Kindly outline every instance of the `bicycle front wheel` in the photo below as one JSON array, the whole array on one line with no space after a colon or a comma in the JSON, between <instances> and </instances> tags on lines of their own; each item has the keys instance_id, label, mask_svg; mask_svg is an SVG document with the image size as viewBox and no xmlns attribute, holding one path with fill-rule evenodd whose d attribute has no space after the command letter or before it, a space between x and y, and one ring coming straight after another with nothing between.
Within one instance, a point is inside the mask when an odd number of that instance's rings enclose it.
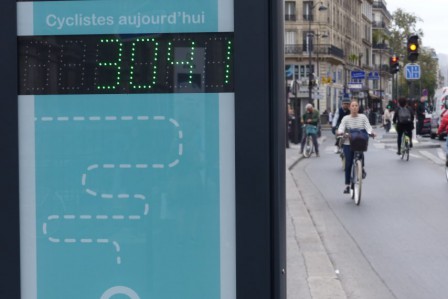
<instances>
[{"instance_id":1,"label":"bicycle front wheel","mask_svg":"<svg viewBox=\"0 0 448 299\"><path fill-rule=\"evenodd\" d=\"M304 157L308 158L310 157L312 152L313 152L313 147L312 138L311 136L307 136L306 139L304 153L303 152Z\"/></svg>"},{"instance_id":2,"label":"bicycle front wheel","mask_svg":"<svg viewBox=\"0 0 448 299\"><path fill-rule=\"evenodd\" d=\"M356 177L353 183L354 184L353 193L353 198L354 200L356 205L359 205L361 201L362 181L362 162L361 160L357 160L355 164L355 169Z\"/></svg>"},{"instance_id":3,"label":"bicycle front wheel","mask_svg":"<svg viewBox=\"0 0 448 299\"><path fill-rule=\"evenodd\" d=\"M355 195L355 181L357 180L357 176L356 165L355 161L354 161L351 168L351 172L350 189L350 193L351 199L353 199L354 201Z\"/></svg>"},{"instance_id":4,"label":"bicycle front wheel","mask_svg":"<svg viewBox=\"0 0 448 299\"><path fill-rule=\"evenodd\" d=\"M448 180L448 166L445 166L445 171L447 182Z\"/></svg>"}]
</instances>

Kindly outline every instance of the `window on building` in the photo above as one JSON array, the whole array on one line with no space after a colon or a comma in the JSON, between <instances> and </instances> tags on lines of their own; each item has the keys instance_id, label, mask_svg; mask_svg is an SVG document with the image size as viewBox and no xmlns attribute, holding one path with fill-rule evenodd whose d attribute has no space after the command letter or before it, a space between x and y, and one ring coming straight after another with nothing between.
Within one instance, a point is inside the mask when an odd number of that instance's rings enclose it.
<instances>
[{"instance_id":1,"label":"window on building","mask_svg":"<svg viewBox=\"0 0 448 299\"><path fill-rule=\"evenodd\" d=\"M313 51L313 37L314 33L311 31L305 31L304 30L302 39L303 41L303 51L309 53Z\"/></svg>"},{"instance_id":2,"label":"window on building","mask_svg":"<svg viewBox=\"0 0 448 299\"><path fill-rule=\"evenodd\" d=\"M300 77L298 78L304 79L308 79L309 75L310 65L306 64L307 65L300 65ZM311 73L314 73L314 65L311 65Z\"/></svg>"},{"instance_id":3,"label":"window on building","mask_svg":"<svg viewBox=\"0 0 448 299\"><path fill-rule=\"evenodd\" d=\"M313 21L312 9L313 5L313 1L304 1L303 4L303 16L304 20L309 21Z\"/></svg>"},{"instance_id":4,"label":"window on building","mask_svg":"<svg viewBox=\"0 0 448 299\"><path fill-rule=\"evenodd\" d=\"M296 44L296 32L294 31L286 31L285 34L285 44L290 45Z\"/></svg>"},{"instance_id":5,"label":"window on building","mask_svg":"<svg viewBox=\"0 0 448 299\"><path fill-rule=\"evenodd\" d=\"M285 21L296 21L296 2L290 1L286 1L285 4Z\"/></svg>"},{"instance_id":6,"label":"window on building","mask_svg":"<svg viewBox=\"0 0 448 299\"><path fill-rule=\"evenodd\" d=\"M370 52L368 48L366 48L365 51L365 63L368 67L370 64L370 58L369 60L370 56Z\"/></svg>"},{"instance_id":7,"label":"window on building","mask_svg":"<svg viewBox=\"0 0 448 299\"><path fill-rule=\"evenodd\" d=\"M306 76L305 71L305 67L304 65L300 65L300 78L304 78Z\"/></svg>"}]
</instances>

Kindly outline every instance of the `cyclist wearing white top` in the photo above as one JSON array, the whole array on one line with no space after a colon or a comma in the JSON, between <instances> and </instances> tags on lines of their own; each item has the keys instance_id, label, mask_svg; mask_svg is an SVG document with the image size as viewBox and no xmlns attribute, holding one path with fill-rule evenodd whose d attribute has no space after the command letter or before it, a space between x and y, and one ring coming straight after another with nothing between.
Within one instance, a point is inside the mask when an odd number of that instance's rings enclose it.
<instances>
[{"instance_id":1,"label":"cyclist wearing white top","mask_svg":"<svg viewBox=\"0 0 448 299\"><path fill-rule=\"evenodd\" d=\"M359 105L356 100L352 100L350 104L350 114L344 117L343 118L339 126L337 131L338 135L342 135L347 131L353 129L362 129L366 130L369 135L375 135L368 119L364 114L359 114ZM349 193L350 187L350 179L354 153L350 147L349 139L347 137L344 142L343 149L344 154L346 159L345 168L345 186L344 193ZM367 175L363 167L363 179ZM364 158L363 160L363 165L364 167Z\"/></svg>"}]
</instances>

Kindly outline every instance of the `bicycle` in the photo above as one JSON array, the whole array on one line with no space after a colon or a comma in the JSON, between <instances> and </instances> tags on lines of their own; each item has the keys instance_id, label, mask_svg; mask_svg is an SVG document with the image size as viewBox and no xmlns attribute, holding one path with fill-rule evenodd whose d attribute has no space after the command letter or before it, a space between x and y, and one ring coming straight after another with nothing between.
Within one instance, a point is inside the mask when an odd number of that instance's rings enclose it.
<instances>
[{"instance_id":1,"label":"bicycle","mask_svg":"<svg viewBox=\"0 0 448 299\"><path fill-rule=\"evenodd\" d=\"M359 205L361 201L362 188L363 172L363 152L367 150L368 144L368 138L369 134L364 130L351 130L348 136L350 140L350 146L354 153L352 167L351 171L350 188L350 197L354 200L356 205ZM372 137L375 135L371 135Z\"/></svg>"},{"instance_id":2,"label":"bicycle","mask_svg":"<svg viewBox=\"0 0 448 299\"><path fill-rule=\"evenodd\" d=\"M402 139L401 146L401 158L402 160L406 159L406 161L409 161L410 145L410 136L406 133L408 132L404 132Z\"/></svg>"},{"instance_id":3,"label":"bicycle","mask_svg":"<svg viewBox=\"0 0 448 299\"><path fill-rule=\"evenodd\" d=\"M354 154L352 168L351 172L350 193L352 199L354 199L356 205L359 205L361 201L362 185L362 172L363 166L362 168L363 152L361 151L355 151Z\"/></svg>"},{"instance_id":4,"label":"bicycle","mask_svg":"<svg viewBox=\"0 0 448 299\"><path fill-rule=\"evenodd\" d=\"M306 138L303 153L304 157L309 158L314 151L314 145L312 141L312 136L310 135L316 135L318 130L317 126L311 125L305 125L303 126L306 136Z\"/></svg>"}]
</instances>

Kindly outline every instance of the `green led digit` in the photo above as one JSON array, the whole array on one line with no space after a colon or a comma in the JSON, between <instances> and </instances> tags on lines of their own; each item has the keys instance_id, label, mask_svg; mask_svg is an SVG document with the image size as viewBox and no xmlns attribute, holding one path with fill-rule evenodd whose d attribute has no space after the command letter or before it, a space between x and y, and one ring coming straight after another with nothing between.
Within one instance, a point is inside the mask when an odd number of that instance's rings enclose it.
<instances>
[{"instance_id":1,"label":"green led digit","mask_svg":"<svg viewBox=\"0 0 448 299\"><path fill-rule=\"evenodd\" d=\"M112 72L114 77L111 81L111 84L96 84L96 88L99 90L117 90L120 83L121 77L121 66L123 51L123 43L118 39L101 39L99 44L105 46L107 51L111 51L113 49L117 49L116 53L105 55L106 56L112 56L107 60L100 60L97 65L98 69L103 69L107 72ZM98 55L102 56L101 54Z\"/></svg>"},{"instance_id":2,"label":"green led digit","mask_svg":"<svg viewBox=\"0 0 448 299\"><path fill-rule=\"evenodd\" d=\"M159 48L159 43L153 38L140 38L132 43L131 54L130 73L129 82L132 89L136 89L145 90L152 88L156 84L157 80L157 67ZM142 68L149 65L150 72L145 76ZM139 83L136 83L137 80L136 75L137 69L141 75L139 77ZM146 49L143 51L136 51L141 45L140 49L141 48ZM150 47L149 51L143 46L148 45ZM147 57L144 55L149 55L149 59L144 59Z\"/></svg>"},{"instance_id":3,"label":"green led digit","mask_svg":"<svg viewBox=\"0 0 448 299\"><path fill-rule=\"evenodd\" d=\"M194 41L190 41L189 45L183 47L177 46L173 46L172 42L168 42L167 55L167 60L168 64L172 66L175 73L179 74L183 73L187 75L187 82L178 82L185 84L185 83L192 84L193 82L193 74L195 66L194 61L196 46Z\"/></svg>"},{"instance_id":4,"label":"green led digit","mask_svg":"<svg viewBox=\"0 0 448 299\"><path fill-rule=\"evenodd\" d=\"M227 41L227 45L225 63L225 84L230 84L231 80L231 67L232 61L231 61L233 50L232 43L231 41Z\"/></svg>"}]
</instances>

